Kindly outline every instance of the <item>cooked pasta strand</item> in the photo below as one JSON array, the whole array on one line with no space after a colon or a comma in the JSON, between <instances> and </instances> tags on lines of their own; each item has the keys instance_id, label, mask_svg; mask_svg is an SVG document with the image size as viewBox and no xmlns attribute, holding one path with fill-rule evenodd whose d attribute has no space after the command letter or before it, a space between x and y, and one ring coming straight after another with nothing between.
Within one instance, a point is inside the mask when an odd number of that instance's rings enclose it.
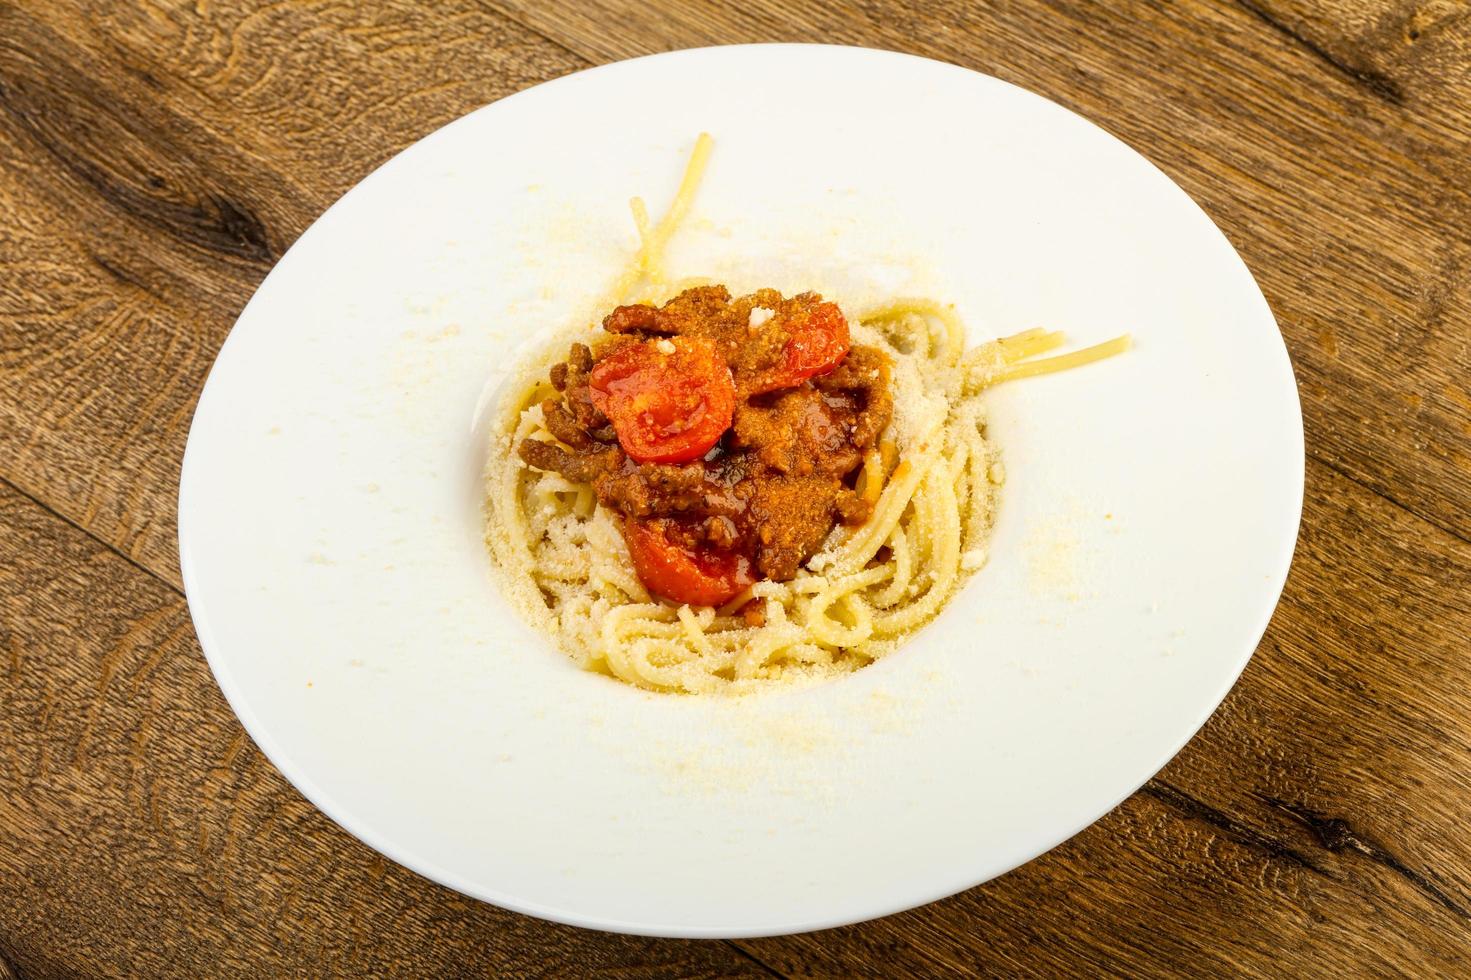
<instances>
[{"instance_id":1,"label":"cooked pasta strand","mask_svg":"<svg viewBox=\"0 0 1471 980\"><path fill-rule=\"evenodd\" d=\"M1019 363L1006 367L988 382L993 385L1012 380L1070 369L1110 357L1128 350L1132 342L1131 335L1125 334L1099 344L1053 357Z\"/></svg>"},{"instance_id":2,"label":"cooked pasta strand","mask_svg":"<svg viewBox=\"0 0 1471 980\"><path fill-rule=\"evenodd\" d=\"M968 573L983 563L1001 471L987 438L981 392L990 385L1094 362L1129 348L1129 336L1061 355L1033 359L1062 345L1063 335L1036 327L965 350L965 329L953 306L921 298L901 298L851 320L856 337L887 350L894 358L895 419L864 459L856 490L872 507L871 517L858 528L838 528L791 582L758 581L716 610L654 600L635 574L618 524L588 486L523 466L514 449L524 439L552 439L538 406L552 392L544 378L574 332L561 337L514 379L498 410L486 476L486 538L508 593L532 623L549 631L579 664L648 690L686 693L745 692L792 680L815 680L851 671L877 659L937 614ZM640 242L629 264L611 286L604 309L623 301L642 283L651 291L669 283L662 261L669 240L690 208L714 143L701 133L668 210L654 223L642 198L629 202ZM738 612L758 601L765 621L754 627Z\"/></svg>"}]
</instances>

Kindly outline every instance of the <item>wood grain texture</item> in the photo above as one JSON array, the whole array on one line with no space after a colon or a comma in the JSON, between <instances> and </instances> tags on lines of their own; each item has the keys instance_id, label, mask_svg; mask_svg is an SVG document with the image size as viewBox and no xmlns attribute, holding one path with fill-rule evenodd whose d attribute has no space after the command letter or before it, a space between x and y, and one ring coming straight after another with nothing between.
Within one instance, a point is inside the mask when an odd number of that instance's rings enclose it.
<instances>
[{"instance_id":1,"label":"wood grain texture","mask_svg":"<svg viewBox=\"0 0 1471 980\"><path fill-rule=\"evenodd\" d=\"M765 972L726 944L639 939L546 924L458 896L394 865L341 831L295 792L250 743L218 691L199 651L182 596L11 489L0 484L0 867L0 953L30 979L57 976L475 975L558 976L597 970L652 976L755 976Z\"/></svg>"},{"instance_id":2,"label":"wood grain texture","mask_svg":"<svg viewBox=\"0 0 1471 980\"><path fill-rule=\"evenodd\" d=\"M177 585L175 502L178 472L193 406L213 357L238 312L269 267L323 209L386 158L460 114L531 84L583 66L578 58L475 4L355 5L282 2L248 12L239 4L191 3L169 5L62 2L21 8L0 3L0 260L9 285L0 295L0 474L161 576Z\"/></svg>"},{"instance_id":3,"label":"wood grain texture","mask_svg":"<svg viewBox=\"0 0 1471 980\"><path fill-rule=\"evenodd\" d=\"M1464 144L1471 115L1471 71L1467 71L1467 52L1471 47L1471 9L1458 0L1365 0L1351 4L1326 3L1321 0L1241 0L1246 7L1285 36L1313 51L1322 61L1373 90L1385 100L1408 107L1449 145Z\"/></svg>"},{"instance_id":4,"label":"wood grain texture","mask_svg":"<svg viewBox=\"0 0 1471 980\"><path fill-rule=\"evenodd\" d=\"M1040 0L990 5L755 0L739 5L397 0L371 6L301 0L136 0L0 3L0 978L91 975L587 973L595 969L657 975L980 973L1237 976L1471 975L1471 836L1463 831L1471 790L1471 391L1471 14L1452 0L1254 0L1121 5ZM1164 773L1090 830L1013 874L938 904L862 926L730 945L625 939L551 926L462 899L376 857L302 801L248 742L208 676L177 587L174 516L178 466L196 393L230 323L270 265L328 203L407 143L486 101L589 64L673 47L752 40L829 40L909 50L989 71L1074 108L1142 150L1199 200L1245 256L1280 320L1301 382L1310 460L1302 537L1282 604L1253 662L1224 706Z\"/></svg>"}]
</instances>

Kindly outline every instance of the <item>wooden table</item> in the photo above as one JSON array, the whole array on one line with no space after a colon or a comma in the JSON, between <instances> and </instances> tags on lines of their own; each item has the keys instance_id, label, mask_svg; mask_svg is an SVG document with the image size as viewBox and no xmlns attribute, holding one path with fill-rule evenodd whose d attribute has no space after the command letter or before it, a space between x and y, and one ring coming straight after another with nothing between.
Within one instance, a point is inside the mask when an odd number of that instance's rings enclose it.
<instances>
[{"instance_id":1,"label":"wooden table","mask_svg":"<svg viewBox=\"0 0 1471 980\"><path fill-rule=\"evenodd\" d=\"M1132 4L1023 0L990 4L748 0L720 7L596 0L397 0L390 4L213 0L0 0L0 978L90 975L583 973L594 968L666 975L944 972L1312 975L1471 973L1471 240L1471 8L1457 0L1253 0ZM1082 113L1140 149L1200 202L1243 254L1278 316L1298 373L1307 429L1307 498L1296 560L1277 616L1240 683L1201 734L1156 779L1089 830L1026 867L944 902L868 924L802 936L735 942L660 941L554 926L464 899L378 857L308 805L252 746L213 683L194 636L180 586L175 540L176 481L192 408L216 349L252 290L298 234L335 198L408 143L477 106L587 65L669 48L753 40L819 40L892 48L956 62L1022 84Z\"/></svg>"}]
</instances>

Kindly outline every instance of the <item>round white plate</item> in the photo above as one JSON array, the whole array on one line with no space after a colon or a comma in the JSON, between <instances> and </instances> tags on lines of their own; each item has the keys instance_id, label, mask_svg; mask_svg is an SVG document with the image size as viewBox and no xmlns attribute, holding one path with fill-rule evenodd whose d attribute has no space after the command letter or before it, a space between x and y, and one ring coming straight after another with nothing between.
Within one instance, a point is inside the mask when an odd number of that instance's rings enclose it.
<instances>
[{"instance_id":1,"label":"round white plate","mask_svg":"<svg viewBox=\"0 0 1471 980\"><path fill-rule=\"evenodd\" d=\"M459 891L536 916L611 930L683 936L746 936L813 929L888 914L953 893L1017 866L1095 821L1170 759L1223 698L1261 636L1286 575L1301 509L1303 450L1298 398L1282 339L1250 273L1210 220L1155 167L1099 128L1027 91L957 67L897 54L839 47L771 45L677 52L584 71L500 101L430 135L365 179L307 231L265 280L224 344L197 409L182 471L179 514L182 571L198 635L220 686L261 750L319 808L383 854ZM712 132L717 146L696 206L668 258L672 271L748 287L819 288L848 304L919 293L956 302L975 341L1040 325L1065 330L1078 346L1130 330L1137 349L1110 362L1004 386L990 394L991 427L1008 472L988 564L935 621L894 655L846 679L801 692L732 700L651 695L578 669L515 617L495 586L481 541L479 477L486 401L523 347L590 308L635 244L626 200L641 193L656 212L667 203L698 131Z\"/></svg>"}]
</instances>

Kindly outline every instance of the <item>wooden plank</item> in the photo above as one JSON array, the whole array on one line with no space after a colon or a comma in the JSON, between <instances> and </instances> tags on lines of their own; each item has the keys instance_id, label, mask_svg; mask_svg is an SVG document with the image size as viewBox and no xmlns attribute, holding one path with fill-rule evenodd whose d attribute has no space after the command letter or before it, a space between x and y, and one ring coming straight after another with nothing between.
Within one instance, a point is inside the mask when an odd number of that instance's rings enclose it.
<instances>
[{"instance_id":1,"label":"wooden plank","mask_svg":"<svg viewBox=\"0 0 1471 980\"><path fill-rule=\"evenodd\" d=\"M289 244L332 200L395 151L472 108L581 65L582 61L476 4L399 4L388 10L285 1L246 15L240 4L176 4L164 7L77 2L0 8L0 260L0 474L176 585L175 505L178 472L193 406L215 352L254 287Z\"/></svg>"},{"instance_id":2,"label":"wooden plank","mask_svg":"<svg viewBox=\"0 0 1471 980\"><path fill-rule=\"evenodd\" d=\"M1240 4L1291 41L1309 50L1323 62L1376 92L1383 100L1408 107L1438 137L1433 141L1448 149L1464 151L1471 122L1471 15L1464 3L1451 0L1416 2L1401 0L1240 0Z\"/></svg>"},{"instance_id":3,"label":"wooden plank","mask_svg":"<svg viewBox=\"0 0 1471 980\"><path fill-rule=\"evenodd\" d=\"M341 831L295 792L251 744L219 693L196 644L183 597L5 485L0 483L0 948L24 977L103 976L192 977L238 975L568 976L605 970L633 976L760 976L764 970L727 944L639 939L548 924L467 899L398 867Z\"/></svg>"},{"instance_id":4,"label":"wooden plank","mask_svg":"<svg viewBox=\"0 0 1471 980\"><path fill-rule=\"evenodd\" d=\"M990 884L929 907L862 926L809 935L744 942L745 949L785 973L827 975L870 971L931 973L953 968L1002 975L1244 976L1465 975L1471 963L1471 839L1463 832L1465 801L1471 797L1471 729L1465 720L1464 660L1471 629L1471 546L1447 547L1445 534L1321 465L1311 466L1304 540L1281 608L1259 652L1224 707L1163 773L1109 816L1062 847Z\"/></svg>"},{"instance_id":5,"label":"wooden plank","mask_svg":"<svg viewBox=\"0 0 1471 980\"><path fill-rule=\"evenodd\" d=\"M243 156L256 158L278 174L304 187L315 202L308 221L370 171L415 140L474 109L548 79L585 67L585 61L478 3L462 0L445 3L411 0L369 5L286 0L265 4L188 0L119 4L95 0L61 0L36 12L56 34L94 54L126 102L153 103L196 120ZM124 88L124 76L144 80L144 89Z\"/></svg>"},{"instance_id":6,"label":"wooden plank","mask_svg":"<svg viewBox=\"0 0 1471 980\"><path fill-rule=\"evenodd\" d=\"M977 5L950 0L904 11L862 4L759 0L738 5L638 5L615 0L541 3L493 0L498 8L594 62L680 47L761 40L821 40L886 47L952 61L1024 85L1086 115L1138 148L1200 201L1246 258L1279 318L1299 375L1310 454L1463 538L1471 537L1471 330L1471 158L1466 153L1465 126L1421 114L1344 73L1249 10L1195 2L1169 5L1064 3ZM1440 74L1465 76L1471 61L1463 50L1438 64Z\"/></svg>"}]
</instances>

